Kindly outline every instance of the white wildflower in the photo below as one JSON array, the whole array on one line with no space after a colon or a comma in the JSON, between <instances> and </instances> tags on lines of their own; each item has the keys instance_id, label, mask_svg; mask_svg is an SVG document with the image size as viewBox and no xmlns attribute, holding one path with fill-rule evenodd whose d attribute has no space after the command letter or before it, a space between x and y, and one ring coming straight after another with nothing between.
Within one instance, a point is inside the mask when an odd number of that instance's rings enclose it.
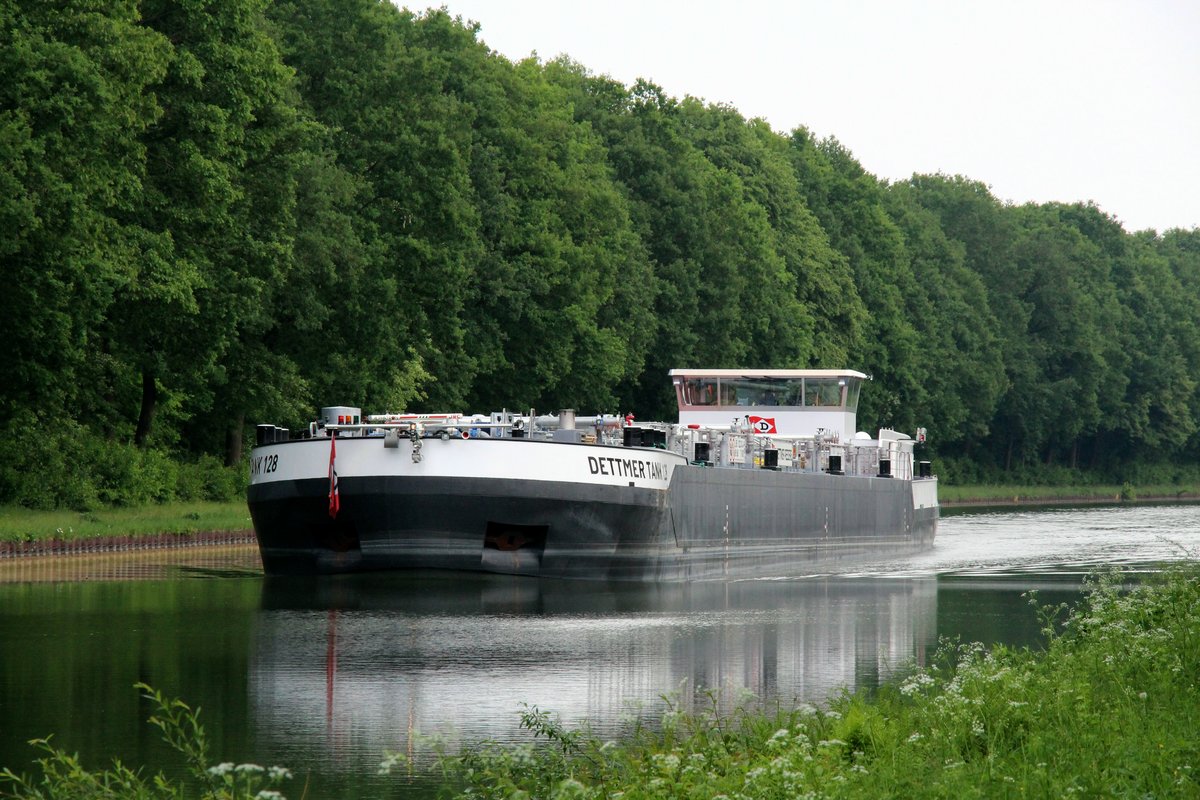
<instances>
[{"instance_id":1,"label":"white wildflower","mask_svg":"<svg viewBox=\"0 0 1200 800\"><path fill-rule=\"evenodd\" d=\"M235 765L231 762L224 762L215 766L211 767L207 770L208 774L214 777L223 777L233 771Z\"/></svg>"},{"instance_id":2,"label":"white wildflower","mask_svg":"<svg viewBox=\"0 0 1200 800\"><path fill-rule=\"evenodd\" d=\"M672 752L671 754L653 754L652 759L655 766L659 771L669 773L674 772L680 767L680 757Z\"/></svg>"}]
</instances>

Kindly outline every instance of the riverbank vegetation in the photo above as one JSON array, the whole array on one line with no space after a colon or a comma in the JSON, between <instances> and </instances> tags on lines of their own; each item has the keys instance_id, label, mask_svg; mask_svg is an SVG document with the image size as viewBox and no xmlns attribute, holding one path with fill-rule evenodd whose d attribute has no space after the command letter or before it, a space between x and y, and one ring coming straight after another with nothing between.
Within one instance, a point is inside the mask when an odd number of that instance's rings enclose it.
<instances>
[{"instance_id":1,"label":"riverbank vegetation","mask_svg":"<svg viewBox=\"0 0 1200 800\"><path fill-rule=\"evenodd\" d=\"M659 719L639 721L615 741L604 741L581 729L567 729L550 713L530 707L519 718L531 741L519 746L484 745L441 754L436 768L414 784L414 768L403 754L382 754L381 772L391 774L396 794L470 798L705 798L1014 797L1190 797L1200 793L1195 719L1200 715L1200 580L1194 567L1185 565L1131 587L1117 571L1094 579L1075 609L1035 606L1046 638L1042 650L945 642L929 666L912 668L877 690L843 695L822 708L784 705L768 709L745 707L731 714L669 710ZM235 798L305 796L305 787L286 768L213 761L197 711L140 685L156 725L180 755L199 797ZM178 797L184 790L176 780L149 777L121 765L95 770L69 754L69 742L35 742L41 756L32 776L10 764L0 775L0 794L12 797Z\"/></svg>"},{"instance_id":2,"label":"riverbank vegetation","mask_svg":"<svg viewBox=\"0 0 1200 800\"><path fill-rule=\"evenodd\" d=\"M580 731L565 731L553 718L534 709L524 715L522 724L547 742L541 747L485 747L443 758L443 768L462 797L684 798L1039 797L1185 797L1200 794L1200 746L1194 737L1194 721L1200 713L1200 583L1194 570L1174 572L1152 585L1128 591L1117 572L1097 579L1078 609L1040 608L1047 644L1044 651L974 644L944 645L932 666L918 670L876 691L847 694L823 709L808 707L739 712L731 716L668 713L657 727L639 729L625 743L603 742Z\"/></svg>"},{"instance_id":3,"label":"riverbank vegetation","mask_svg":"<svg viewBox=\"0 0 1200 800\"><path fill-rule=\"evenodd\" d=\"M437 10L415 13L380 0L240 0L200 5L168 0L5 4L0 10L0 257L8 287L0 297L0 502L80 509L230 496L212 462L239 472L256 421L302 429L320 405L350 403L374 410L579 409L669 418L673 403L665 372L674 366L852 367L874 375L860 408L860 428L929 429L928 456L946 484L1041 483L1062 470L1112 484L1179 483L1169 465L1200 461L1200 230L1127 232L1111 214L1087 203L1005 204L978 177L919 175L891 185L875 177L828 132L773 130L727 106L670 96L648 79L626 86L565 57L513 63L491 51L476 27Z\"/></svg>"},{"instance_id":4,"label":"riverbank vegetation","mask_svg":"<svg viewBox=\"0 0 1200 800\"><path fill-rule=\"evenodd\" d=\"M174 534L184 536L197 533L246 531L251 528L251 521L244 499L226 502L178 502L123 508L107 508L81 512L65 509L43 511L14 506L0 506L0 542L34 542L54 539L68 542L82 540Z\"/></svg>"},{"instance_id":5,"label":"riverbank vegetation","mask_svg":"<svg viewBox=\"0 0 1200 800\"><path fill-rule=\"evenodd\" d=\"M972 486L939 485L939 501L945 507L970 505L1075 504L1101 504L1141 502L1200 501L1200 483L1189 483L1136 486L1127 483L1122 485L1101 484L1033 485L994 485Z\"/></svg>"}]
</instances>

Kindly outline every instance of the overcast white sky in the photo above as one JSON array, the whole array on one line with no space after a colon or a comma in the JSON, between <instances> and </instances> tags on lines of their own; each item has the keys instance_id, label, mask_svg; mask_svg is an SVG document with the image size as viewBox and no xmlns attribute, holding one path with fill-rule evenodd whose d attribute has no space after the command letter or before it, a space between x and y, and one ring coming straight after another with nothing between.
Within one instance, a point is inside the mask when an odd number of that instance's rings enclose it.
<instances>
[{"instance_id":1,"label":"overcast white sky","mask_svg":"<svg viewBox=\"0 0 1200 800\"><path fill-rule=\"evenodd\" d=\"M515 61L536 52L544 61L564 53L591 70L628 84L643 76L677 97L688 95L730 104L747 117L762 117L781 133L803 124L820 137L834 135L871 173L891 181L938 171L983 181L1002 201L1093 201L1130 230L1200 227L1200 2L1196 0L1041 0L901 2L894 0L759 2L619 0L444 0L449 13L481 23L480 37L494 50Z\"/></svg>"}]
</instances>

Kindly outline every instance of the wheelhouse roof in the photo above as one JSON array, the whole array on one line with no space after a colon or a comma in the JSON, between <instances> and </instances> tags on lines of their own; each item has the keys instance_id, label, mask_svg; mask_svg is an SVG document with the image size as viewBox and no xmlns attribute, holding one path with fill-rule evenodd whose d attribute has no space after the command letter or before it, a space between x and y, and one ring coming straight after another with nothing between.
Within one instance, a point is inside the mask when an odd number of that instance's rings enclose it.
<instances>
[{"instance_id":1,"label":"wheelhouse roof","mask_svg":"<svg viewBox=\"0 0 1200 800\"><path fill-rule=\"evenodd\" d=\"M673 369L668 372L670 377L696 378L701 377L724 378L744 378L748 379L761 378L832 378L853 377L867 380L871 379L866 374L852 370L783 369L756 370L752 369Z\"/></svg>"}]
</instances>

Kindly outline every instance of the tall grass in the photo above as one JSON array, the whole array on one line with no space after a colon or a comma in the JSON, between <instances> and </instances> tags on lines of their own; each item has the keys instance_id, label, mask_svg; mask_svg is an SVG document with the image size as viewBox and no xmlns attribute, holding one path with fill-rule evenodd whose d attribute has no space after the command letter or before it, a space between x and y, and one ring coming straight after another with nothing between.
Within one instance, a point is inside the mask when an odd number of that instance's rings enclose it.
<instances>
[{"instance_id":1,"label":"tall grass","mask_svg":"<svg viewBox=\"0 0 1200 800\"><path fill-rule=\"evenodd\" d=\"M44 541L51 539L73 540L115 536L134 536L166 533L183 534L213 531L239 531L251 528L249 512L243 500L227 502L198 502L154 504L129 508L112 508L81 512L69 510L40 511L14 506L0 506L0 542Z\"/></svg>"}]
</instances>

